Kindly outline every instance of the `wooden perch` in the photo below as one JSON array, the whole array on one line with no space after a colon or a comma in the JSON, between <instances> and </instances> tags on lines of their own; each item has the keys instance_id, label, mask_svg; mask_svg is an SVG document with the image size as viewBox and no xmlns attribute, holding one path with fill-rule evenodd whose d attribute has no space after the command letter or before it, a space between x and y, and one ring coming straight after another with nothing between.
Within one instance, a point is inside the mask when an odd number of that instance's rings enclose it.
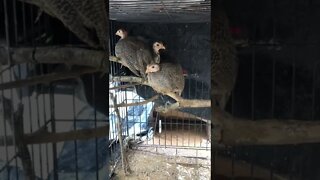
<instances>
[{"instance_id":1,"label":"wooden perch","mask_svg":"<svg viewBox=\"0 0 320 180\"><path fill-rule=\"evenodd\" d=\"M103 51L87 49L86 48L62 46L50 46L46 47L36 47L36 50L32 47L28 47L10 48L10 52L12 57L12 64L33 63L38 63L57 64L59 63L73 65L78 65L97 68L108 68L106 67L101 67L102 64L106 64L103 62L107 62L107 54ZM7 57L7 49L3 48L0 48L0 57ZM0 64L5 65L7 64L6 58L0 58ZM34 57L33 55L34 52Z\"/></svg>"},{"instance_id":2,"label":"wooden perch","mask_svg":"<svg viewBox=\"0 0 320 180\"><path fill-rule=\"evenodd\" d=\"M37 76L21 80L18 80L11 82L4 83L0 84L0 90L15 88L33 85L40 84L46 84L55 81L68 79L77 78L81 75L85 74L96 73L94 72L98 72L101 70L94 68L80 68L78 69L73 71L65 72L57 72L39 76Z\"/></svg>"},{"instance_id":3,"label":"wooden perch","mask_svg":"<svg viewBox=\"0 0 320 180\"><path fill-rule=\"evenodd\" d=\"M156 95L146 100L141 102L129 103L123 103L117 104L116 108L117 107L126 107L133 106L137 106L141 105L146 104L155 100L158 99L159 95ZM115 108L115 106L113 105L109 105L109 108Z\"/></svg>"},{"instance_id":4,"label":"wooden perch","mask_svg":"<svg viewBox=\"0 0 320 180\"><path fill-rule=\"evenodd\" d=\"M134 83L132 84L122 85L115 87L109 87L109 90L123 89L127 89L126 88L134 86L139 85L138 83Z\"/></svg>"},{"instance_id":5,"label":"wooden perch","mask_svg":"<svg viewBox=\"0 0 320 180\"><path fill-rule=\"evenodd\" d=\"M80 140L86 140L97 137L97 138L102 137L108 136L109 129L109 125L108 125L100 127L87 129L85 129L75 130L67 132L51 133L52 132L42 131L24 135L24 143L27 144L34 144L51 143L55 143L67 141ZM13 140L12 136L7 136L9 137L0 137L0 146L4 146L5 145L4 141L6 138L6 145L8 146L12 146L13 144Z\"/></svg>"},{"instance_id":6,"label":"wooden perch","mask_svg":"<svg viewBox=\"0 0 320 180\"><path fill-rule=\"evenodd\" d=\"M278 145L293 144L316 143L320 143L320 121L279 120L277 119L266 119L253 121L248 119L238 118L234 117L228 113L223 111L214 105L213 110L213 118L221 124L222 128L222 136L221 143L228 145Z\"/></svg>"},{"instance_id":7,"label":"wooden perch","mask_svg":"<svg viewBox=\"0 0 320 180\"><path fill-rule=\"evenodd\" d=\"M147 85L149 86L146 80L142 78L133 76L109 76L109 82L124 82L137 83L143 85Z\"/></svg>"},{"instance_id":8,"label":"wooden perch","mask_svg":"<svg viewBox=\"0 0 320 180\"><path fill-rule=\"evenodd\" d=\"M177 102L168 106L161 106L156 108L156 111L165 113L171 110L179 109L184 108L196 108L211 107L211 100L206 100L194 99L190 100L188 99L184 99L180 98Z\"/></svg>"},{"instance_id":9,"label":"wooden perch","mask_svg":"<svg viewBox=\"0 0 320 180\"><path fill-rule=\"evenodd\" d=\"M168 93L164 95L166 95L176 100L178 102L166 107L158 107L156 110L159 112L167 112L170 110L172 110L182 108L194 108L211 107L211 100L193 99L184 99L181 97L173 93ZM109 80L111 82L123 82L138 83L144 85L150 86L151 87L145 79L139 77L129 76L117 76L111 77L110 75Z\"/></svg>"},{"instance_id":10,"label":"wooden perch","mask_svg":"<svg viewBox=\"0 0 320 180\"><path fill-rule=\"evenodd\" d=\"M190 113L184 112L178 110L172 109L171 109L166 112L159 111L155 110L159 113L160 116L167 118L172 118L180 120L186 120L190 119L192 120L201 121L207 123L211 121L212 120L201 118L203 117L200 117Z\"/></svg>"}]
</instances>

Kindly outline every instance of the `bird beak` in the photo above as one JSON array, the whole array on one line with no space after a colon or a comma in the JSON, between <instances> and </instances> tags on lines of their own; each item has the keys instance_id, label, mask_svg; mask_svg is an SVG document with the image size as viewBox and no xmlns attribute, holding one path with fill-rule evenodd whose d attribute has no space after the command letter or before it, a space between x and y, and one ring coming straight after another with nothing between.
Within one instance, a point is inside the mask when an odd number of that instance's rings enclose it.
<instances>
[{"instance_id":1,"label":"bird beak","mask_svg":"<svg viewBox=\"0 0 320 180\"><path fill-rule=\"evenodd\" d=\"M166 49L164 45L163 47L164 51Z\"/></svg>"},{"instance_id":2,"label":"bird beak","mask_svg":"<svg viewBox=\"0 0 320 180\"><path fill-rule=\"evenodd\" d=\"M187 70L183 69L183 74L184 76L188 76L188 74Z\"/></svg>"},{"instance_id":3,"label":"bird beak","mask_svg":"<svg viewBox=\"0 0 320 180\"><path fill-rule=\"evenodd\" d=\"M150 71L149 68L146 68L145 74L146 73L147 75Z\"/></svg>"}]
</instances>

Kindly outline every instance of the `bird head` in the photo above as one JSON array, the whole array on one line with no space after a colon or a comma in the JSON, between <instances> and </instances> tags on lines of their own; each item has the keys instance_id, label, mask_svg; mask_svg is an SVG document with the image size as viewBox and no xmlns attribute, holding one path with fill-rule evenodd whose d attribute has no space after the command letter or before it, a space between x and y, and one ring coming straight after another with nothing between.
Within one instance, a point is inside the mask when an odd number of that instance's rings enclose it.
<instances>
[{"instance_id":1,"label":"bird head","mask_svg":"<svg viewBox=\"0 0 320 180\"><path fill-rule=\"evenodd\" d=\"M160 65L158 64L150 64L148 65L147 65L146 70L145 74L146 72L146 74L156 72L160 70Z\"/></svg>"},{"instance_id":2,"label":"bird head","mask_svg":"<svg viewBox=\"0 0 320 180\"><path fill-rule=\"evenodd\" d=\"M166 48L162 42L154 42L153 45L153 49L156 54L159 54L160 49L161 49L165 50Z\"/></svg>"},{"instance_id":3,"label":"bird head","mask_svg":"<svg viewBox=\"0 0 320 180\"><path fill-rule=\"evenodd\" d=\"M119 29L118 31L117 29L116 35L120 37L122 39L126 37L127 37L127 31L123 29Z\"/></svg>"}]
</instances>

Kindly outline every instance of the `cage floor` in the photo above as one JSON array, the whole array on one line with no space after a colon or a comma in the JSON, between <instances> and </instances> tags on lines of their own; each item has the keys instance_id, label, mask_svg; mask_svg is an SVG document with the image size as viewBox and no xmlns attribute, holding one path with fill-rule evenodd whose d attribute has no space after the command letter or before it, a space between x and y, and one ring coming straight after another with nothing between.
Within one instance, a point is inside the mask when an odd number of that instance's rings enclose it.
<instances>
[{"instance_id":1,"label":"cage floor","mask_svg":"<svg viewBox=\"0 0 320 180\"><path fill-rule=\"evenodd\" d=\"M115 171L116 176L112 179L119 180L123 179L134 180L146 180L150 179L165 180L171 180L181 179L190 180L194 179L205 180L210 179L210 171L211 173L210 164L211 164L210 159L190 158L179 156L169 156L160 152L155 153L154 148L145 148L137 150L133 150L128 152L129 166L131 170L131 174L126 176L124 174L120 164Z\"/></svg>"}]
</instances>

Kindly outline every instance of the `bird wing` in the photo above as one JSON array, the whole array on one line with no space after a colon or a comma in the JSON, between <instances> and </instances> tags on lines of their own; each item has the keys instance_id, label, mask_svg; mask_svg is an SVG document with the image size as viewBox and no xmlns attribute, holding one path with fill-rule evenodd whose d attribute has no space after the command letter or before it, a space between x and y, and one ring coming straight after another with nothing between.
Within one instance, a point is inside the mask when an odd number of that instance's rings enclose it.
<instances>
[{"instance_id":1,"label":"bird wing","mask_svg":"<svg viewBox=\"0 0 320 180\"><path fill-rule=\"evenodd\" d=\"M122 64L128 68L136 75L139 76L139 73L138 73L136 68L135 68L137 61L136 48L132 44L130 41L124 41L127 39L121 39L123 40L119 40L115 47L115 53L117 57L121 58Z\"/></svg>"},{"instance_id":2,"label":"bird wing","mask_svg":"<svg viewBox=\"0 0 320 180\"><path fill-rule=\"evenodd\" d=\"M185 82L182 70L182 67L178 64L169 63L166 63L162 64L161 70L163 74L163 83L166 88L171 92L178 92L179 96L180 95L184 88Z\"/></svg>"}]
</instances>

